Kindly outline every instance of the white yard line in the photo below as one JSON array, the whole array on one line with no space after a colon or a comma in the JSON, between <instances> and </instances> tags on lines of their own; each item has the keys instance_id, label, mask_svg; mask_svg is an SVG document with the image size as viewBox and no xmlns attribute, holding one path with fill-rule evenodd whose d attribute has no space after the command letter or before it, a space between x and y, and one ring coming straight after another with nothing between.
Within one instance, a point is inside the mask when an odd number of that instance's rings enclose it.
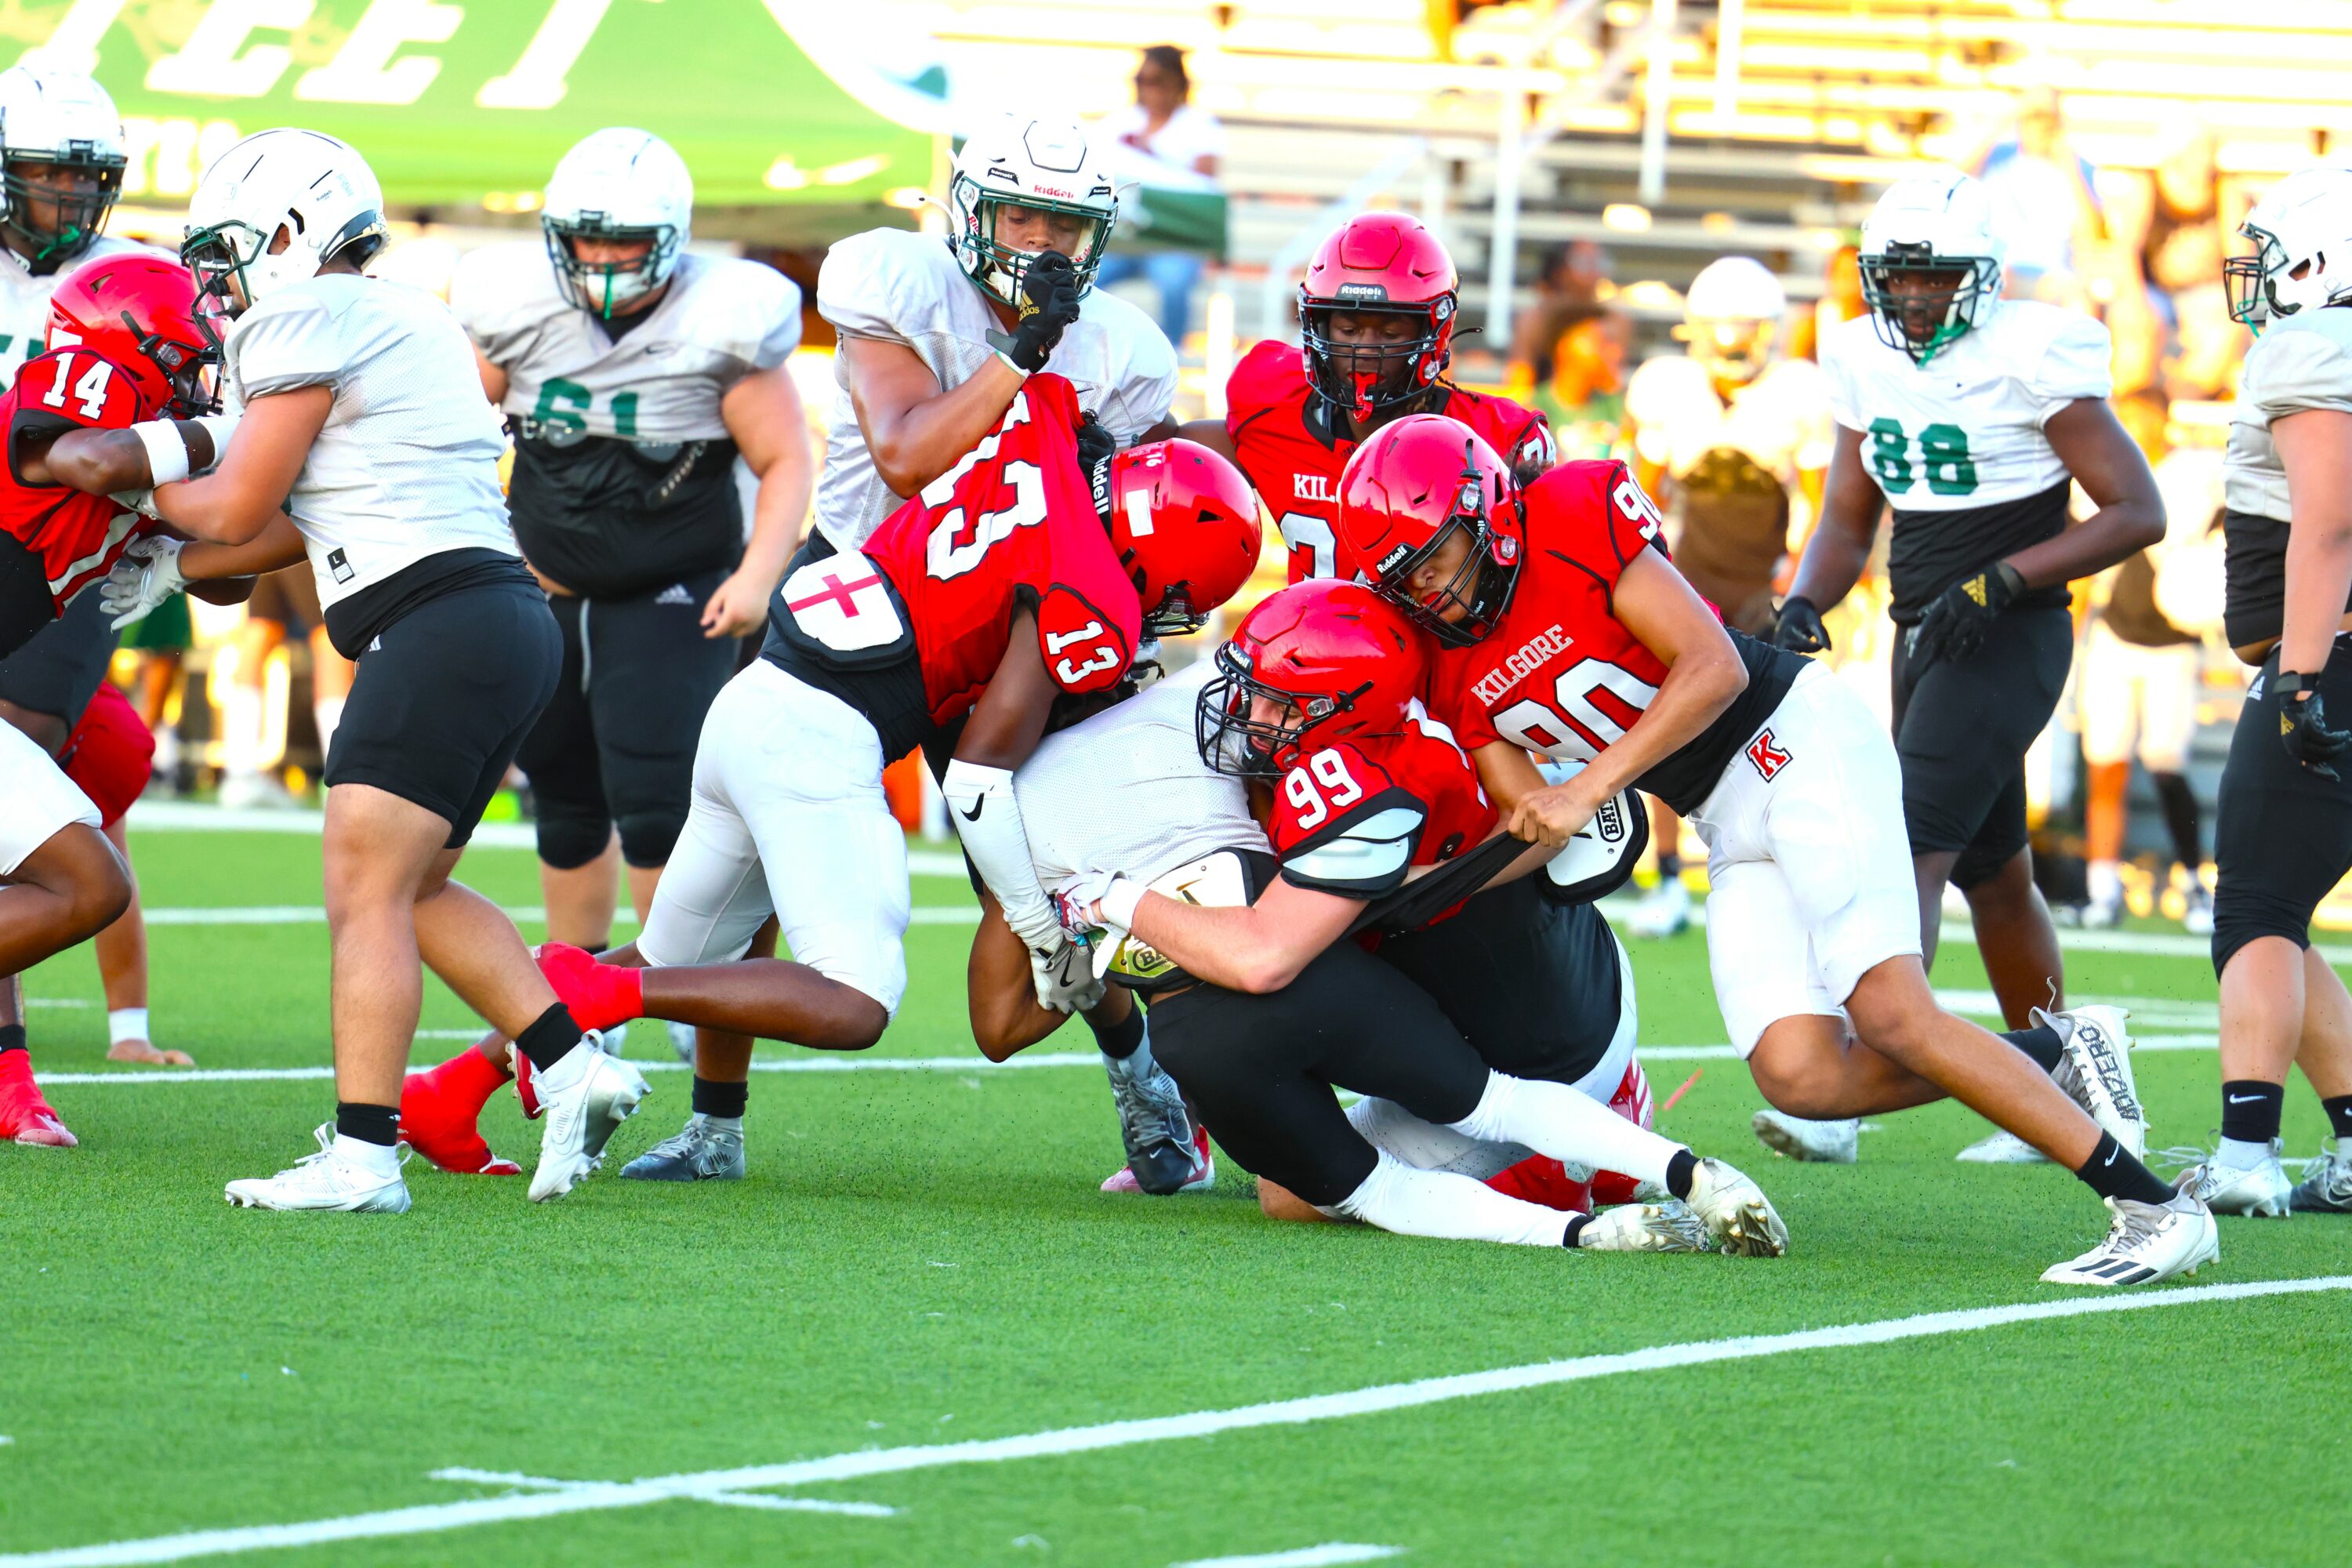
<instances>
[{"instance_id":1,"label":"white yard line","mask_svg":"<svg viewBox=\"0 0 2352 1568\"><path fill-rule=\"evenodd\" d=\"M228 926L324 924L326 913L321 906L219 906L150 909L143 913L149 926ZM978 906L918 906L911 910L911 923L918 925L968 925L978 921ZM501 911L517 923L543 923L546 915L542 906L505 906ZM635 930L638 926L634 915L625 910L615 915L614 928Z\"/></svg>"},{"instance_id":2,"label":"white yard line","mask_svg":"<svg viewBox=\"0 0 2352 1568\"><path fill-rule=\"evenodd\" d=\"M1064 1456L1393 1412L1465 1399L1610 1377L1811 1352L1885 1344L2046 1321L2280 1296L2352 1290L2352 1276L2330 1276L2064 1298L1854 1323L1779 1334L1681 1342L1242 1406L950 1444L861 1450L810 1459L615 1482L568 1483L564 1489L418 1506L305 1521L212 1530L0 1556L0 1568L107 1568L357 1540L407 1537L481 1525L639 1507L728 1492L801 1486L955 1467Z\"/></svg>"},{"instance_id":3,"label":"white yard line","mask_svg":"<svg viewBox=\"0 0 2352 1568\"><path fill-rule=\"evenodd\" d=\"M1171 1568L1323 1568L1327 1565L1349 1564L1377 1561L1403 1554L1402 1547L1333 1542L1288 1552L1192 1561L1171 1565Z\"/></svg>"},{"instance_id":4,"label":"white yard line","mask_svg":"<svg viewBox=\"0 0 2352 1568\"><path fill-rule=\"evenodd\" d=\"M840 1073L915 1071L985 1075L1017 1069L1052 1068L1097 1065L1099 1053L1024 1053L997 1064L979 1056L912 1058L845 1055L753 1061L750 1070L760 1073ZM218 1083L320 1080L334 1077L330 1065L272 1068L172 1068L72 1073L39 1073L39 1082L46 1087L142 1084ZM691 1067L674 1059L628 1058L640 1072L654 1074L688 1072ZM431 1064L415 1064L408 1069L412 1074L427 1070ZM463 1037L475 1038L478 1031L466 1031Z\"/></svg>"}]
</instances>

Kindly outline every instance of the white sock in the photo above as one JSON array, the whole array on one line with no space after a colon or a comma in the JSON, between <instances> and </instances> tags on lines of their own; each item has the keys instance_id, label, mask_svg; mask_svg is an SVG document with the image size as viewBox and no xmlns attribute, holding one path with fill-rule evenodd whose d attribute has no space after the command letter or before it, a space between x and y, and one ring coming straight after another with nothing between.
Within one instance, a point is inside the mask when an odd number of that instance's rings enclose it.
<instances>
[{"instance_id":1,"label":"white sock","mask_svg":"<svg viewBox=\"0 0 2352 1568\"><path fill-rule=\"evenodd\" d=\"M143 1006L110 1009L108 1016L110 1045L119 1045L127 1040L151 1041L148 1008Z\"/></svg>"},{"instance_id":2,"label":"white sock","mask_svg":"<svg viewBox=\"0 0 2352 1568\"><path fill-rule=\"evenodd\" d=\"M1559 1247L1571 1215L1507 1196L1465 1176L1443 1172L1416 1170L1382 1152L1373 1173L1338 1206L1335 1212L1394 1233L1447 1239L1474 1239L1505 1244Z\"/></svg>"},{"instance_id":3,"label":"white sock","mask_svg":"<svg viewBox=\"0 0 2352 1568\"><path fill-rule=\"evenodd\" d=\"M1671 1158L1684 1146L1638 1126L1569 1085L1491 1073L1485 1093L1469 1117L1451 1124L1454 1131L1484 1141L1518 1142L1558 1160L1591 1165L1664 1185Z\"/></svg>"},{"instance_id":4,"label":"white sock","mask_svg":"<svg viewBox=\"0 0 2352 1568\"><path fill-rule=\"evenodd\" d=\"M2123 892L2118 862L2111 860L2095 860L2089 863L2087 868L2087 886L2090 898L2094 903L2107 904L2120 901Z\"/></svg>"},{"instance_id":5,"label":"white sock","mask_svg":"<svg viewBox=\"0 0 2352 1568\"><path fill-rule=\"evenodd\" d=\"M260 689L232 680L220 698L224 767L229 774L250 775L259 772L265 714L264 694Z\"/></svg>"},{"instance_id":6,"label":"white sock","mask_svg":"<svg viewBox=\"0 0 2352 1568\"><path fill-rule=\"evenodd\" d=\"M740 1136L741 1132L743 1121L741 1117L719 1117L695 1111L694 1120L709 1130L723 1132L730 1132Z\"/></svg>"},{"instance_id":7,"label":"white sock","mask_svg":"<svg viewBox=\"0 0 2352 1568\"><path fill-rule=\"evenodd\" d=\"M319 735L321 759L328 753L334 732L341 719L346 700L339 697L316 700L313 705L314 722Z\"/></svg>"},{"instance_id":8,"label":"white sock","mask_svg":"<svg viewBox=\"0 0 2352 1568\"><path fill-rule=\"evenodd\" d=\"M2226 1168L2242 1171L2253 1169L2266 1162L2271 1156L2270 1143L2249 1142L2224 1137L2220 1140L2215 1157L2216 1163Z\"/></svg>"},{"instance_id":9,"label":"white sock","mask_svg":"<svg viewBox=\"0 0 2352 1568\"><path fill-rule=\"evenodd\" d=\"M398 1174L399 1163L396 1145L387 1146L338 1133L333 1145L336 1157L382 1176L393 1176Z\"/></svg>"}]
</instances>

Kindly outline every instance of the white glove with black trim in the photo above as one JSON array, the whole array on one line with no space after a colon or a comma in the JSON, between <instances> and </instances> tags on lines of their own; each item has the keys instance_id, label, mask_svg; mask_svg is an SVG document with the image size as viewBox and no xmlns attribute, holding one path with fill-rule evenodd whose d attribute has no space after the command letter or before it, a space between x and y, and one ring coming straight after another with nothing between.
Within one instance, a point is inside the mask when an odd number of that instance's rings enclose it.
<instances>
[{"instance_id":1,"label":"white glove with black trim","mask_svg":"<svg viewBox=\"0 0 2352 1568\"><path fill-rule=\"evenodd\" d=\"M130 544L100 586L101 609L110 617L110 626L116 630L143 618L172 596L186 588L188 581L178 569L183 542L161 534L144 536Z\"/></svg>"},{"instance_id":2,"label":"white glove with black trim","mask_svg":"<svg viewBox=\"0 0 2352 1568\"><path fill-rule=\"evenodd\" d=\"M1096 975L1090 949L1087 944L1064 937L1048 948L1030 948L1030 960L1037 1000L1042 1007L1066 1014L1087 1011L1101 1001L1105 991L1104 982Z\"/></svg>"}]
</instances>

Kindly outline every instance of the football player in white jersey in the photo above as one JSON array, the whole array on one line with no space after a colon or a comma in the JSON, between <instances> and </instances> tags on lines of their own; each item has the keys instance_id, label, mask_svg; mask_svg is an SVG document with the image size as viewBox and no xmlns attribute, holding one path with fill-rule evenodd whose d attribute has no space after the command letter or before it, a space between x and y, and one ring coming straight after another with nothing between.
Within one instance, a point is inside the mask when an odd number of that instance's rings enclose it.
<instances>
[{"instance_id":1,"label":"football player in white jersey","mask_svg":"<svg viewBox=\"0 0 2352 1568\"><path fill-rule=\"evenodd\" d=\"M705 711L737 666L738 637L760 626L806 513L814 475L801 402L784 363L801 341L800 291L776 270L751 261L688 253L693 187L686 164L663 140L637 129L596 131L566 153L547 184L543 242L483 247L462 259L450 288L450 304L477 347L484 387L506 415L516 446L509 500L518 542L546 589L564 638L563 679L517 760L532 780L549 938L597 952L609 941L621 861L640 921L687 816L696 742ZM739 451L760 481L748 541L733 469Z\"/></svg>"},{"instance_id":2,"label":"football player in white jersey","mask_svg":"<svg viewBox=\"0 0 2352 1568\"><path fill-rule=\"evenodd\" d=\"M957 156L948 200L951 231L944 245L936 237L888 227L850 237L831 247L819 274L817 309L840 334L824 466L816 494L816 524L838 550L856 549L889 512L961 460L1001 419L1028 374L1045 369L1070 380L1080 403L1123 447L1173 435L1174 349L1145 313L1091 285L1118 211L1114 189L1074 121L1007 117L972 135Z\"/></svg>"},{"instance_id":3,"label":"football player in white jersey","mask_svg":"<svg viewBox=\"0 0 2352 1568\"><path fill-rule=\"evenodd\" d=\"M1740 630L1761 636L1773 623L1773 583L1794 541L1802 541L1818 509L1832 445L1832 425L1823 374L1813 362L1780 356L1777 343L1788 301L1780 279L1754 258L1732 255L1709 263L1694 279L1684 304L1687 353L1647 359L1628 382L1625 406L1633 432L1635 477L1645 490L1667 504L1675 562L1696 589ZM1691 896L1681 879L1678 820L1663 802L1652 799L1652 823L1661 881L1628 922L1636 934L1665 938L1686 927Z\"/></svg>"},{"instance_id":4,"label":"football player in white jersey","mask_svg":"<svg viewBox=\"0 0 2352 1568\"><path fill-rule=\"evenodd\" d=\"M1822 360L1838 430L1821 514L1778 622L1780 646L1811 654L1829 647L1820 612L1842 601L1858 580L1884 510L1894 510L1888 571L1899 635L1893 669L1895 725L1927 962L1933 963L1947 882L1967 895L1986 970L2019 1047L2053 1071L2065 1056L2059 1027L2105 1029L2116 1037L2105 1057L2123 1071L2128 1042L2119 1010L2084 1007L2063 1020L2062 959L2049 912L2032 880L2023 757L2055 710L2074 649L2067 584L2114 565L2163 536L2163 507L2148 465L2109 406L2109 336L2095 320L2053 305L2000 298L2003 251L1982 186L1957 170L1909 175L1882 195L1864 228L1859 263L1868 312L1825 335ZM1756 1119L1759 1137L1792 1157L1851 1161L1855 1144L1852 1122L1806 1123L1769 1110ZM2097 510L2070 528L2066 503L2076 483Z\"/></svg>"},{"instance_id":5,"label":"football player in white jersey","mask_svg":"<svg viewBox=\"0 0 2352 1568\"><path fill-rule=\"evenodd\" d=\"M2220 790L2212 958L2220 978L2221 1126L2218 1150L2188 1180L2219 1214L2284 1215L2292 1209L2352 1213L2352 994L2309 941L2315 908L2352 868L2352 734L2339 727L2352 709L2352 168L2322 165L2285 177L2254 205L2240 229L2255 252L2227 263L2233 314L2260 332L2245 361L2225 458L2226 637L2242 662L2259 667L2234 734ZM2290 1193L2279 1155L2284 1085L2290 1064L2300 1067L2328 1114L2334 1137Z\"/></svg>"},{"instance_id":6,"label":"football player in white jersey","mask_svg":"<svg viewBox=\"0 0 2352 1568\"><path fill-rule=\"evenodd\" d=\"M274 1209L403 1212L410 1205L396 1146L399 1094L421 1002L420 956L534 1062L551 1118L530 1196L558 1197L594 1166L610 1134L646 1090L642 1078L573 1022L497 906L448 879L474 826L556 683L562 644L543 595L520 562L497 478L503 437L480 392L472 350L446 305L424 290L362 275L385 232L378 181L355 150L321 133L284 128L250 135L214 161L194 194L183 255L233 327L224 346L223 386L241 420L212 472L186 478L191 454L173 438L150 446L155 512L184 536L235 547L284 533L310 557L333 642L359 668L326 765L325 889L331 943L337 1115L318 1131L320 1152L274 1176L229 1184L230 1203Z\"/></svg>"}]
</instances>

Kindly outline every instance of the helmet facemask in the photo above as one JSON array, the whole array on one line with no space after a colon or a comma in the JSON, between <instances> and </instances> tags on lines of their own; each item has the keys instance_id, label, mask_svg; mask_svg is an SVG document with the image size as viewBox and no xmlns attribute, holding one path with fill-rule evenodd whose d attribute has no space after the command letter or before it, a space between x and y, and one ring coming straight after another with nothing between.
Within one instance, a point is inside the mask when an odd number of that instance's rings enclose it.
<instances>
[{"instance_id":1,"label":"helmet facemask","mask_svg":"<svg viewBox=\"0 0 2352 1568\"><path fill-rule=\"evenodd\" d=\"M12 153L0 148L0 195L5 195L5 225L25 248L24 253L35 269L56 267L84 254L99 237L120 195L127 161L122 155L87 150L78 142L63 157L53 153ZM90 183L77 191L37 184L23 171L29 165L90 175ZM54 225L37 227L31 219L35 204L55 207Z\"/></svg>"},{"instance_id":2,"label":"helmet facemask","mask_svg":"<svg viewBox=\"0 0 2352 1568\"><path fill-rule=\"evenodd\" d=\"M1234 777L1277 778L1295 765L1308 732L1353 710L1355 702L1373 689L1370 681L1345 693L1303 696L1283 689L1255 677L1251 655L1231 642L1215 651L1217 676L1203 686L1196 702L1196 744L1203 763L1214 772ZM1262 720L1251 716L1255 700L1264 700L1282 710L1287 720Z\"/></svg>"},{"instance_id":3,"label":"helmet facemask","mask_svg":"<svg viewBox=\"0 0 2352 1568\"><path fill-rule=\"evenodd\" d=\"M629 307L667 282L682 239L678 229L673 225L627 226L613 223L604 212L585 212L571 218L542 216L542 230L560 292L567 303L605 321L627 312ZM622 260L594 263L579 258L575 244L583 239L619 245L643 242L646 247L642 256Z\"/></svg>"},{"instance_id":4,"label":"helmet facemask","mask_svg":"<svg viewBox=\"0 0 2352 1568\"><path fill-rule=\"evenodd\" d=\"M964 229L956 241L965 269L985 293L1001 304L1018 309L1024 300L1022 281L1029 264L1045 250L1021 250L998 240L999 216L1010 207L1067 216L1078 224L1078 241L1066 254L1073 266L1081 297L1091 288L1116 217L1116 208L989 189L967 174L958 174L951 188L951 208L961 214Z\"/></svg>"},{"instance_id":5,"label":"helmet facemask","mask_svg":"<svg viewBox=\"0 0 2352 1568\"><path fill-rule=\"evenodd\" d=\"M158 368L171 390L166 416L192 418L218 411L217 370L223 355L201 294L195 318L200 330L210 341L205 346L188 345L152 332L142 332L129 310L121 313L125 327L139 339L139 352Z\"/></svg>"},{"instance_id":6,"label":"helmet facemask","mask_svg":"<svg viewBox=\"0 0 2352 1568\"><path fill-rule=\"evenodd\" d=\"M1862 291L1880 341L1922 364L1972 329L1985 302L1997 298L2000 285L2000 263L1991 256L1948 256L1936 254L1928 243L1889 242L1881 255L1863 255L1858 261ZM1910 279L1910 287L1898 287L1898 279Z\"/></svg>"},{"instance_id":7,"label":"helmet facemask","mask_svg":"<svg viewBox=\"0 0 2352 1568\"><path fill-rule=\"evenodd\" d=\"M1303 353L1308 382L1313 392L1337 410L1364 423L1384 415L1416 412L1414 405L1428 395L1444 368L1444 329L1454 309L1450 294L1433 302L1394 303L1308 299L1302 293L1299 309ZM1403 319L1414 326L1412 336L1346 342L1331 334L1331 318L1339 315Z\"/></svg>"},{"instance_id":8,"label":"helmet facemask","mask_svg":"<svg viewBox=\"0 0 2352 1568\"><path fill-rule=\"evenodd\" d=\"M2284 247L2275 236L2249 223L2242 226L2241 233L2256 243L2253 254L2228 257L2222 268L2231 319L2257 331L2273 316L2292 314L2300 307L2291 305L2282 309L2273 297L2271 279L2287 264Z\"/></svg>"}]
</instances>

